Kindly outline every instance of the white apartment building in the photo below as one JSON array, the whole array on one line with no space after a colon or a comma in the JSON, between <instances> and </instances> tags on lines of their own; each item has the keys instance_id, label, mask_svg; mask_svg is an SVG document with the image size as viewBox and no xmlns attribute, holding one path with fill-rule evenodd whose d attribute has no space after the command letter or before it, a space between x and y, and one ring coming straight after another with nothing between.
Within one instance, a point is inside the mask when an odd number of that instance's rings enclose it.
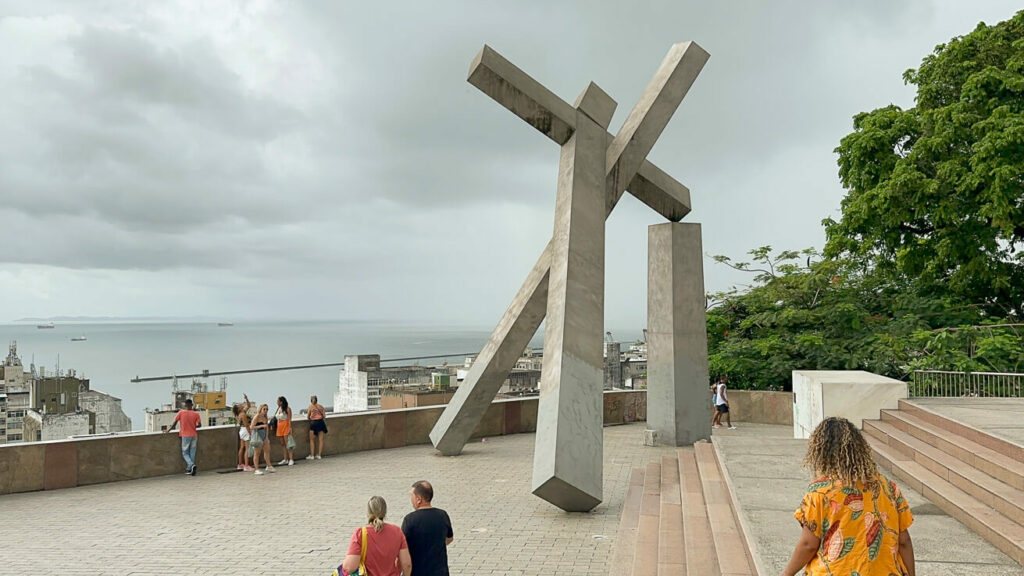
<instances>
[{"instance_id":1,"label":"white apartment building","mask_svg":"<svg viewBox=\"0 0 1024 576\"><path fill-rule=\"evenodd\" d=\"M333 412L354 412L380 409L381 384L380 355L346 355L345 360L345 365L339 374L339 385L334 397Z\"/></svg>"}]
</instances>

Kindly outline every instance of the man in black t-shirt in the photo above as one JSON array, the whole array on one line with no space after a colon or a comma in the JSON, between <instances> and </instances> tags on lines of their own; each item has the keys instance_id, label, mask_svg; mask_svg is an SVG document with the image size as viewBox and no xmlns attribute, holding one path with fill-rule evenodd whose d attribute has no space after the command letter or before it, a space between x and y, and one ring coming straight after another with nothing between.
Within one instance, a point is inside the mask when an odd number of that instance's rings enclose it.
<instances>
[{"instance_id":1,"label":"man in black t-shirt","mask_svg":"<svg viewBox=\"0 0 1024 576\"><path fill-rule=\"evenodd\" d=\"M428 481L418 481L411 486L410 498L414 511L404 517L401 529L405 535L412 561L414 574L418 576L449 576L447 553L446 546L454 540L450 518L444 510L432 507L433 488Z\"/></svg>"}]
</instances>

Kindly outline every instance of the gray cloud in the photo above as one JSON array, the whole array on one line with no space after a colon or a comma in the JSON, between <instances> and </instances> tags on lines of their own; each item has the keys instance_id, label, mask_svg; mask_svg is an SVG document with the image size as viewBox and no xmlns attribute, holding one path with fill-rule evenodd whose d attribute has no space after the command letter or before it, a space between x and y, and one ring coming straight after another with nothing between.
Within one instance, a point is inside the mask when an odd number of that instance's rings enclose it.
<instances>
[{"instance_id":1,"label":"gray cloud","mask_svg":"<svg viewBox=\"0 0 1024 576\"><path fill-rule=\"evenodd\" d=\"M705 252L738 255L759 244L798 248L821 243L820 219L835 213L842 195L831 150L850 129L853 114L888 104L912 105L912 93L899 76L939 43L972 29L978 20L998 21L1013 14L1014 4L741 2L691 3L650 1L627 3L322 3L210 4L200 12L169 4L113 8L75 3L14 2L0 19L0 212L6 231L0 261L19 275L10 295L20 317L58 312L89 314L154 314L187 305L192 313L248 315L449 318L483 325L497 318L550 234L558 153L554 145L464 81L469 61L486 42L569 102L593 79L620 103L611 130L617 130L672 42L694 39L713 56L653 151L650 158L692 189L695 221L703 222ZM608 324L637 326L644 321L646 226L659 220L649 209L627 198L608 222ZM159 277L179 292L149 291L154 302L106 296L134 289ZM747 279L709 263L705 273L710 290ZM39 285L58 277L75 291L36 298Z\"/></svg>"}]
</instances>

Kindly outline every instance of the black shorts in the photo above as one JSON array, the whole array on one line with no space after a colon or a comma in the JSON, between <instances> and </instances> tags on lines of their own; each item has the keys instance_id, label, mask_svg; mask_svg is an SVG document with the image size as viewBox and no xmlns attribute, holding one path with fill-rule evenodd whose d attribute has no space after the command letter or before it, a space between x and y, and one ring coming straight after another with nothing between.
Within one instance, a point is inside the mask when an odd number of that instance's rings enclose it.
<instances>
[{"instance_id":1,"label":"black shorts","mask_svg":"<svg viewBox=\"0 0 1024 576\"><path fill-rule=\"evenodd\" d=\"M309 428L310 432L315 433L327 433L327 428L325 423L323 419L316 420L311 420L309 424Z\"/></svg>"},{"instance_id":2,"label":"black shorts","mask_svg":"<svg viewBox=\"0 0 1024 576\"><path fill-rule=\"evenodd\" d=\"M728 413L729 409L728 405L724 404L721 404L716 406L717 411L721 413Z\"/></svg>"}]
</instances>

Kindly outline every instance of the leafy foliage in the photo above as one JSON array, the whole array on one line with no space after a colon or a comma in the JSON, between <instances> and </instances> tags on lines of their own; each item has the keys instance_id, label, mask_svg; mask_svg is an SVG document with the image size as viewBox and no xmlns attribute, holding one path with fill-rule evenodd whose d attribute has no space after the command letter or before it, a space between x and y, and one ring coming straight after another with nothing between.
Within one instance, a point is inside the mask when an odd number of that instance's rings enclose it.
<instances>
[{"instance_id":1,"label":"leafy foliage","mask_svg":"<svg viewBox=\"0 0 1024 576\"><path fill-rule=\"evenodd\" d=\"M920 279L919 288L938 294L948 294L980 304L990 315L1020 314L1024 296L1024 119L1024 10L1009 20L993 26L981 24L972 32L942 45L924 59L919 69L905 72L904 81L917 86L916 106L906 111L892 105L855 116L854 130L838 146L840 179L849 192L842 204L841 221L826 220L826 256L854 258L885 274L901 274Z\"/></svg>"},{"instance_id":2,"label":"leafy foliage","mask_svg":"<svg viewBox=\"0 0 1024 576\"><path fill-rule=\"evenodd\" d=\"M707 320L710 371L713 375L726 374L735 388L784 389L790 385L792 370L864 370L903 379L914 369L946 369L976 371L1014 371L1024 367L1024 327L987 316L976 306L964 305L944 295L920 295L913 280L902 276L892 277L866 272L862 266L848 259L820 259L815 250L785 251L774 254L769 246L750 251L751 261L735 263L725 256L715 256L716 261L755 274L754 286L744 292L735 289L710 296Z\"/></svg>"}]
</instances>

